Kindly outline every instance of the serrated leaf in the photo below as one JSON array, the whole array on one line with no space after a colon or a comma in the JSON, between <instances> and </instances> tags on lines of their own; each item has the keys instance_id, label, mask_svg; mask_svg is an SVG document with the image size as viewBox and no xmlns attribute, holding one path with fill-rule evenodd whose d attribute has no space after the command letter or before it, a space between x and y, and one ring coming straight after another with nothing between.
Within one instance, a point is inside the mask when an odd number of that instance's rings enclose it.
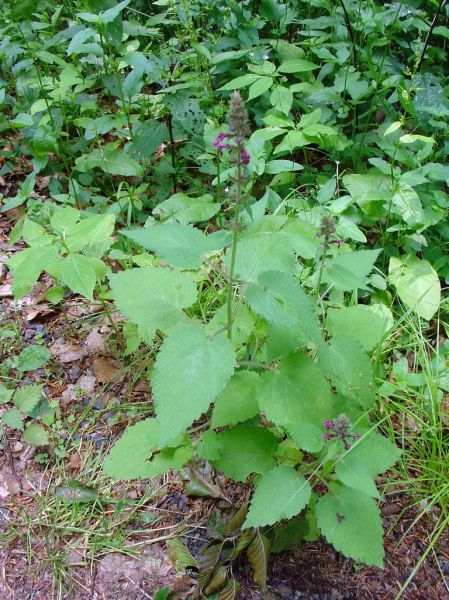
<instances>
[{"instance_id":1,"label":"serrated leaf","mask_svg":"<svg viewBox=\"0 0 449 600\"><path fill-rule=\"evenodd\" d=\"M13 402L18 409L22 412L26 414L30 413L35 409L42 397L43 389L43 385L26 385L21 388L15 392Z\"/></svg>"},{"instance_id":2,"label":"serrated leaf","mask_svg":"<svg viewBox=\"0 0 449 600\"><path fill-rule=\"evenodd\" d=\"M191 457L193 453L192 449L182 445L182 438L173 443L173 447L166 448L152 456L160 447L158 443L159 429L156 419L148 418L134 425L128 427L122 436L111 449L104 463L103 467L106 474L118 480L155 477L170 469L179 470Z\"/></svg>"},{"instance_id":3,"label":"serrated leaf","mask_svg":"<svg viewBox=\"0 0 449 600\"><path fill-rule=\"evenodd\" d=\"M386 438L375 432L369 432L364 435L362 439L354 442L352 446L336 464L336 473L340 480L347 486L374 497L379 498L379 494L373 480L375 476L385 471L389 468L397 461L401 454L400 450Z\"/></svg>"},{"instance_id":4,"label":"serrated leaf","mask_svg":"<svg viewBox=\"0 0 449 600\"><path fill-rule=\"evenodd\" d=\"M323 446L323 436L322 429L309 423L299 423L297 422L288 424L286 428L291 438L299 448L307 452L314 453L320 452Z\"/></svg>"},{"instance_id":5,"label":"serrated leaf","mask_svg":"<svg viewBox=\"0 0 449 600\"><path fill-rule=\"evenodd\" d=\"M237 481L244 481L252 473L258 473L263 474L271 470L275 465L274 455L278 446L277 438L269 431L260 427L241 425L217 434L217 440L221 445L219 458L211 461L215 468L221 471L227 476Z\"/></svg>"},{"instance_id":6,"label":"serrated leaf","mask_svg":"<svg viewBox=\"0 0 449 600\"><path fill-rule=\"evenodd\" d=\"M162 345L157 357L151 380L157 416L160 424L160 443L164 444L191 425L201 414L207 410L210 404L224 388L234 371L235 359L234 350L229 340L222 334L209 339L206 330L199 326L190 325L177 328L169 334Z\"/></svg>"},{"instance_id":7,"label":"serrated leaf","mask_svg":"<svg viewBox=\"0 0 449 600\"><path fill-rule=\"evenodd\" d=\"M186 320L183 310L194 303L197 295L196 286L193 280L188 274L155 267L150 266L134 269L129 269L123 272L110 275L111 295L118 309L129 319L134 323L153 331L157 329L166 332L172 327Z\"/></svg>"},{"instance_id":8,"label":"serrated leaf","mask_svg":"<svg viewBox=\"0 0 449 600\"><path fill-rule=\"evenodd\" d=\"M179 538L172 538L167 541L167 547L168 555L173 565L177 569L185 571L187 567L191 567L198 568L198 562L193 557L190 552L187 548L182 542Z\"/></svg>"},{"instance_id":9,"label":"serrated leaf","mask_svg":"<svg viewBox=\"0 0 449 600\"><path fill-rule=\"evenodd\" d=\"M198 269L202 264L205 256L222 249L230 240L229 233L224 231L214 233L207 236L199 229L177 223L164 223L147 229L123 230L122 234L136 242L143 247L157 254L166 262L177 268L188 269Z\"/></svg>"},{"instance_id":10,"label":"serrated leaf","mask_svg":"<svg viewBox=\"0 0 449 600\"><path fill-rule=\"evenodd\" d=\"M368 276L374 267L374 264L381 250L358 250L360 251L347 252L337 255L327 262L323 274L323 280L334 285L337 290L344 291L352 291L358 288L362 289L366 289Z\"/></svg>"},{"instance_id":11,"label":"serrated leaf","mask_svg":"<svg viewBox=\"0 0 449 600\"><path fill-rule=\"evenodd\" d=\"M293 274L295 261L294 252L291 244L284 234L275 232L265 232L258 234L247 234L239 240L235 264L235 275L245 281L256 282L260 274L266 271L280 271L284 273ZM229 268L230 254L228 250L225 259L226 268Z\"/></svg>"},{"instance_id":12,"label":"serrated leaf","mask_svg":"<svg viewBox=\"0 0 449 600\"><path fill-rule=\"evenodd\" d=\"M389 267L389 279L396 289L401 300L406 306L425 319L430 320L439 309L441 297L441 287L438 275L429 262L413 256L403 258L391 257Z\"/></svg>"},{"instance_id":13,"label":"serrated leaf","mask_svg":"<svg viewBox=\"0 0 449 600\"><path fill-rule=\"evenodd\" d=\"M307 341L312 341L318 344L322 339L319 322L314 310L313 303L295 278L284 273L276 271L265 271L259 275L257 284L249 285L245 295L248 303L253 311L262 316L270 323L276 326L288 328L297 327Z\"/></svg>"},{"instance_id":14,"label":"serrated leaf","mask_svg":"<svg viewBox=\"0 0 449 600\"><path fill-rule=\"evenodd\" d=\"M358 340L363 346L366 351L370 351L378 345L386 335L391 325L392 319L392 315L387 307L385 311L379 312L375 307L360 305L345 307L329 310L326 319L326 325L328 330L333 336L348 335Z\"/></svg>"},{"instance_id":15,"label":"serrated leaf","mask_svg":"<svg viewBox=\"0 0 449 600\"><path fill-rule=\"evenodd\" d=\"M374 402L375 388L373 370L369 358L360 343L356 339L349 336L334 336L328 343L321 346L318 355L318 365L329 378L341 394L354 400L366 409L371 408Z\"/></svg>"},{"instance_id":16,"label":"serrated leaf","mask_svg":"<svg viewBox=\"0 0 449 600\"><path fill-rule=\"evenodd\" d=\"M26 443L36 446L42 446L47 445L49 441L47 432L40 424L32 423L26 427L23 433L23 438Z\"/></svg>"},{"instance_id":17,"label":"serrated leaf","mask_svg":"<svg viewBox=\"0 0 449 600\"><path fill-rule=\"evenodd\" d=\"M212 428L222 427L228 425L233 425L251 418L257 415L259 411L257 400L255 393L255 389L259 381L259 375L251 371L239 371L234 374L228 382L226 386L216 399L214 409L212 415Z\"/></svg>"},{"instance_id":18,"label":"serrated leaf","mask_svg":"<svg viewBox=\"0 0 449 600\"><path fill-rule=\"evenodd\" d=\"M23 349L19 355L18 360L18 370L22 372L35 370L38 369L47 362L51 355L50 351L44 346L35 344Z\"/></svg>"},{"instance_id":19,"label":"serrated leaf","mask_svg":"<svg viewBox=\"0 0 449 600\"><path fill-rule=\"evenodd\" d=\"M331 418L335 411L333 400L329 385L319 369L308 356L301 353L295 353L281 360L279 367L274 371L267 372L261 376L260 383L256 391L258 399L260 410L265 413L268 419L279 426L287 426L298 422L315 424L320 427L325 419Z\"/></svg>"},{"instance_id":20,"label":"serrated leaf","mask_svg":"<svg viewBox=\"0 0 449 600\"><path fill-rule=\"evenodd\" d=\"M247 548L247 553L249 561L253 569L253 573L254 581L260 585L262 589L266 589L267 567L269 551L269 540L257 530L251 542Z\"/></svg>"},{"instance_id":21,"label":"serrated leaf","mask_svg":"<svg viewBox=\"0 0 449 600\"><path fill-rule=\"evenodd\" d=\"M248 514L243 528L256 527L271 525L278 521L291 518L300 513L310 500L311 486L303 477L299 476L294 468L285 465L277 467L262 477L256 488L252 498Z\"/></svg>"},{"instance_id":22,"label":"serrated leaf","mask_svg":"<svg viewBox=\"0 0 449 600\"><path fill-rule=\"evenodd\" d=\"M2 422L6 425L11 428L16 429L23 431L23 418L21 414L17 408L14 407L4 412L1 416Z\"/></svg>"},{"instance_id":23,"label":"serrated leaf","mask_svg":"<svg viewBox=\"0 0 449 600\"><path fill-rule=\"evenodd\" d=\"M330 492L319 498L315 509L319 528L324 536L336 549L352 559L382 568L384 555L382 521L379 510L375 501L362 493L341 485L334 485Z\"/></svg>"}]
</instances>

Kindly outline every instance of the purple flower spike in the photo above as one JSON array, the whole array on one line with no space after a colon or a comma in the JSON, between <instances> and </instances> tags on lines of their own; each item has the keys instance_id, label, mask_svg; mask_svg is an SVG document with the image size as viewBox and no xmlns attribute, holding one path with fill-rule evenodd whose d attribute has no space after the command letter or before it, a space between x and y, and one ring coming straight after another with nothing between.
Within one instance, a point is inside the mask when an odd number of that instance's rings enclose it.
<instances>
[{"instance_id":1,"label":"purple flower spike","mask_svg":"<svg viewBox=\"0 0 449 600\"><path fill-rule=\"evenodd\" d=\"M329 420L325 420L323 424L325 429L329 429L330 430L334 429L334 425L333 421Z\"/></svg>"},{"instance_id":2,"label":"purple flower spike","mask_svg":"<svg viewBox=\"0 0 449 600\"><path fill-rule=\"evenodd\" d=\"M241 154L241 156L242 164L246 166L249 164L250 160L250 153L245 150L243 150Z\"/></svg>"},{"instance_id":3,"label":"purple flower spike","mask_svg":"<svg viewBox=\"0 0 449 600\"><path fill-rule=\"evenodd\" d=\"M217 134L216 138L212 143L213 146L217 148L220 152L221 153L223 149L229 148L229 144L223 141L231 136L228 134L221 132Z\"/></svg>"},{"instance_id":4,"label":"purple flower spike","mask_svg":"<svg viewBox=\"0 0 449 600\"><path fill-rule=\"evenodd\" d=\"M332 440L334 436L330 434L325 434L322 436L324 440L328 441Z\"/></svg>"}]
</instances>

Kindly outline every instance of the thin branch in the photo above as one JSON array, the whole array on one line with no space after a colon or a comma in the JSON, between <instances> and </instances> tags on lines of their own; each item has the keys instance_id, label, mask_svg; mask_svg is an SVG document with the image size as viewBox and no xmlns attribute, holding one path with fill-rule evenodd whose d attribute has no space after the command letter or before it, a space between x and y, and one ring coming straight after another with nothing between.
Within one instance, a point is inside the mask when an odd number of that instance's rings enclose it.
<instances>
[{"instance_id":1,"label":"thin branch","mask_svg":"<svg viewBox=\"0 0 449 600\"><path fill-rule=\"evenodd\" d=\"M439 15L443 8L446 3L446 0L440 0L438 8L435 14L429 29L419 61L416 72L418 73L420 70L425 57L426 52L430 42L431 37L437 21Z\"/></svg>"}]
</instances>

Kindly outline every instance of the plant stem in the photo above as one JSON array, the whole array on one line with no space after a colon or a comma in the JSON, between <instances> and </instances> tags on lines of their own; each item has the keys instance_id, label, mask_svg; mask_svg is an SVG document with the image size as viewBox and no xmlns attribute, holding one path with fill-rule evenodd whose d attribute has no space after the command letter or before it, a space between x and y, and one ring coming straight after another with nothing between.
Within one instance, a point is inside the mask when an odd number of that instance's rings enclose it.
<instances>
[{"instance_id":1,"label":"plant stem","mask_svg":"<svg viewBox=\"0 0 449 600\"><path fill-rule=\"evenodd\" d=\"M316 288L316 295L315 293L316 302L317 304L320 297L320 290L324 268L325 259L327 252L329 248L329 237L325 236L323 244L323 252L319 267L318 278Z\"/></svg>"},{"instance_id":2,"label":"plant stem","mask_svg":"<svg viewBox=\"0 0 449 600\"><path fill-rule=\"evenodd\" d=\"M416 71L419 72L423 63L428 46L430 42L431 37L436 24L437 19L441 11L446 3L446 0L440 0L438 8L435 14L429 29L420 58Z\"/></svg>"},{"instance_id":3,"label":"plant stem","mask_svg":"<svg viewBox=\"0 0 449 600\"><path fill-rule=\"evenodd\" d=\"M235 210L233 226L233 233L228 283L227 296L227 333L228 339L232 339L232 326L233 322L232 307L233 288L234 280L234 275L236 255L238 239L240 205L241 198L242 170L241 158L239 157L237 165L236 190L235 203Z\"/></svg>"}]
</instances>

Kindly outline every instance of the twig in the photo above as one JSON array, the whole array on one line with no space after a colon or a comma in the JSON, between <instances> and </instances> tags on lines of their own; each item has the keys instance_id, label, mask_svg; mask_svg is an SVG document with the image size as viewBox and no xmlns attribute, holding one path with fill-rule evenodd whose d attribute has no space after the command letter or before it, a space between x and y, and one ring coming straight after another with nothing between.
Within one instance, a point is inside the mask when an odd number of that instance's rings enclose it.
<instances>
[{"instance_id":1,"label":"twig","mask_svg":"<svg viewBox=\"0 0 449 600\"><path fill-rule=\"evenodd\" d=\"M357 55L355 43L355 37L353 28L346 7L344 3L344 0L339 0L339 1L344 13L344 17L347 29L352 42L353 50L354 66L356 66L357 60Z\"/></svg>"},{"instance_id":2,"label":"twig","mask_svg":"<svg viewBox=\"0 0 449 600\"><path fill-rule=\"evenodd\" d=\"M436 24L437 19L447 0L440 0L438 8L435 14L429 29L424 45L418 65L416 70L417 74L420 70L430 41L431 37Z\"/></svg>"}]
</instances>

